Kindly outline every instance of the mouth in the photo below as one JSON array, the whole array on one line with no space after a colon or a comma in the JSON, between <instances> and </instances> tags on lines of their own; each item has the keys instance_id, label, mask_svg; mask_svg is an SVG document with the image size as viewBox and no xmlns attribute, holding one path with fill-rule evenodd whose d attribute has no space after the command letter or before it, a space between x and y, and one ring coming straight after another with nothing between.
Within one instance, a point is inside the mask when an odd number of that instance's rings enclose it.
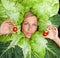
<instances>
[{"instance_id":1,"label":"mouth","mask_svg":"<svg viewBox=\"0 0 60 58\"><path fill-rule=\"evenodd\" d=\"M27 33L28 36L31 36L32 33Z\"/></svg>"},{"instance_id":2,"label":"mouth","mask_svg":"<svg viewBox=\"0 0 60 58\"><path fill-rule=\"evenodd\" d=\"M32 33L26 32L25 35L27 38L31 38Z\"/></svg>"}]
</instances>

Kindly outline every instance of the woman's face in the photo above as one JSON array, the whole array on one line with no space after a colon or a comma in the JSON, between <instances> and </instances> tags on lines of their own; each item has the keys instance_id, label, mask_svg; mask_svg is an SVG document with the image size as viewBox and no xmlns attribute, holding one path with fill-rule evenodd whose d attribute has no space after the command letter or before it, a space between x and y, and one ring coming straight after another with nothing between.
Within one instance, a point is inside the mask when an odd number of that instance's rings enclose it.
<instances>
[{"instance_id":1,"label":"woman's face","mask_svg":"<svg viewBox=\"0 0 60 58\"><path fill-rule=\"evenodd\" d=\"M25 18L22 24L22 31L27 38L30 38L32 35L37 29L37 20L36 16L30 16L32 17Z\"/></svg>"}]
</instances>

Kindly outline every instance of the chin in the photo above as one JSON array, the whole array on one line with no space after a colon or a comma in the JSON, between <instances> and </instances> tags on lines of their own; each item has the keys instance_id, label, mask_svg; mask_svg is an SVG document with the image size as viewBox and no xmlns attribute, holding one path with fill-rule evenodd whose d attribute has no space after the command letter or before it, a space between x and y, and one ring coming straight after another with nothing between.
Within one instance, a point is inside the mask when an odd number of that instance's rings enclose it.
<instances>
[{"instance_id":1,"label":"chin","mask_svg":"<svg viewBox=\"0 0 60 58\"><path fill-rule=\"evenodd\" d=\"M28 39L32 37L30 36L26 36Z\"/></svg>"}]
</instances>

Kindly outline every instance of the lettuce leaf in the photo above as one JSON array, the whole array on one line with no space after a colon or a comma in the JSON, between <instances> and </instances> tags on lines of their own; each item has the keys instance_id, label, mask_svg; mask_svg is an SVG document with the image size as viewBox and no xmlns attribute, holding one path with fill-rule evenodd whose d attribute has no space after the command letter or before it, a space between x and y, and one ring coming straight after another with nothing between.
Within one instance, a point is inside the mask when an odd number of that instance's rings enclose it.
<instances>
[{"instance_id":1,"label":"lettuce leaf","mask_svg":"<svg viewBox=\"0 0 60 58\"><path fill-rule=\"evenodd\" d=\"M60 58L60 47L58 47L56 43L54 41L47 39L48 42L47 47L51 50L46 49L46 51L45 58Z\"/></svg>"},{"instance_id":2,"label":"lettuce leaf","mask_svg":"<svg viewBox=\"0 0 60 58\"><path fill-rule=\"evenodd\" d=\"M46 16L50 17L56 14L57 14L57 13L59 9L59 0L45 0L41 2L42 3L36 4L33 6L33 11L37 13L41 18L43 16L48 17ZM53 2L54 2L54 3L53 4Z\"/></svg>"},{"instance_id":3,"label":"lettuce leaf","mask_svg":"<svg viewBox=\"0 0 60 58\"><path fill-rule=\"evenodd\" d=\"M46 43L47 43L46 39L43 38L39 33L40 32L38 32L34 34L31 40L23 38L19 41L18 46L20 46L22 48L24 56L24 58L35 58L33 57L40 58L44 58L46 51L45 52Z\"/></svg>"},{"instance_id":4,"label":"lettuce leaf","mask_svg":"<svg viewBox=\"0 0 60 58\"><path fill-rule=\"evenodd\" d=\"M14 21L16 25L19 21L19 19L21 19L24 13L24 10L22 9L24 9L22 5L21 4L17 2L13 2L9 0L1 0L1 2L3 6L6 11L7 16L11 19L10 20ZM20 15L21 15L21 16L20 17Z\"/></svg>"},{"instance_id":5,"label":"lettuce leaf","mask_svg":"<svg viewBox=\"0 0 60 58\"><path fill-rule=\"evenodd\" d=\"M16 46L11 48L0 58L22 58L23 56L22 49L20 47ZM10 42L11 41L4 43L5 42L0 42L0 56L2 52L4 52L5 49L9 46Z\"/></svg>"},{"instance_id":6,"label":"lettuce leaf","mask_svg":"<svg viewBox=\"0 0 60 58\"><path fill-rule=\"evenodd\" d=\"M52 17L50 17L50 19L51 23L57 27L60 26L60 14L58 14Z\"/></svg>"},{"instance_id":7,"label":"lettuce leaf","mask_svg":"<svg viewBox=\"0 0 60 58\"><path fill-rule=\"evenodd\" d=\"M0 18L1 18L4 17L2 18L7 18L6 12L2 4L0 4ZM0 20L1 20L2 19L0 19Z\"/></svg>"}]
</instances>

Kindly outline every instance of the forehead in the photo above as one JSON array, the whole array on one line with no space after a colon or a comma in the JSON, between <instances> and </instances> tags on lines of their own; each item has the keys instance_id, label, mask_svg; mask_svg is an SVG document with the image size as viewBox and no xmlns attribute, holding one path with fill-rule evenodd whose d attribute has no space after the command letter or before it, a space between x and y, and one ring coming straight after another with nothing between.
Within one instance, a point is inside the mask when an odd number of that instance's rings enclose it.
<instances>
[{"instance_id":1,"label":"forehead","mask_svg":"<svg viewBox=\"0 0 60 58\"><path fill-rule=\"evenodd\" d=\"M37 22L37 17L36 16L32 16L30 17L24 18L24 22Z\"/></svg>"}]
</instances>

